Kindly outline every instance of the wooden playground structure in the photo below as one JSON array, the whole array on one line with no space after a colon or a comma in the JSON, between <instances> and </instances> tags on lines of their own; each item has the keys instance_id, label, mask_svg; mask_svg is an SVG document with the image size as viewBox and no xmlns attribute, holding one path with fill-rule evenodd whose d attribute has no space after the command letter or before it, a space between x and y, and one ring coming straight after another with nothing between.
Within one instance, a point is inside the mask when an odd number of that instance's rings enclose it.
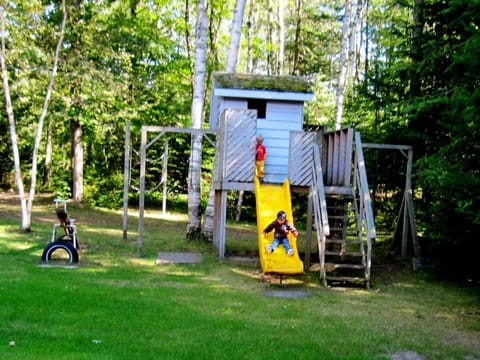
<instances>
[{"instance_id":1,"label":"wooden playground structure","mask_svg":"<svg viewBox=\"0 0 480 360\"><path fill-rule=\"evenodd\" d=\"M310 248L315 235L318 249L320 279L323 284L353 282L370 286L372 247L376 233L362 147L390 148L408 151L408 167L404 201L402 202L403 226L403 240L405 249L409 227L414 240L415 252L419 251L414 220L411 185L410 181L412 149L392 145L362 144L360 133L348 128L330 132L325 131L309 132L303 131L303 103L311 98L311 91L305 86L297 86L295 90L288 89L289 80L299 84L306 79L289 77L286 82L278 77L261 77L262 85L259 89L252 87L252 75L214 74L211 107L210 129L195 129L149 126L142 126L140 154L140 191L138 237L138 249L141 256L143 244L144 199L147 149L166 133L179 132L203 135L216 147L212 186L215 191L215 223L213 246L217 249L220 261L225 255L226 202L228 190L254 191L254 137L261 132L268 152L265 167L265 183L282 185L288 179L291 191L308 193L306 247L303 268L308 269L311 263ZM126 221L128 205L124 203L124 238L126 235ZM249 80L249 88L241 87L245 79ZM157 134L148 142L148 133ZM123 198L128 200L128 184Z\"/></svg>"}]
</instances>

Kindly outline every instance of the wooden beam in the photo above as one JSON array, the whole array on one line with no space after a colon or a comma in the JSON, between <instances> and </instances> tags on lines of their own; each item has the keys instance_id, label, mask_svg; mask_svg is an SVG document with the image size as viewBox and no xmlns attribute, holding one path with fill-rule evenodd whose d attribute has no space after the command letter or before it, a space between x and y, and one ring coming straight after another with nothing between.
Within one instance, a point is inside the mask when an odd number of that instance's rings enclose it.
<instances>
[{"instance_id":1,"label":"wooden beam","mask_svg":"<svg viewBox=\"0 0 480 360\"><path fill-rule=\"evenodd\" d=\"M143 240L144 224L145 188L146 159L147 129L142 128L141 137L140 160L140 183L139 206L139 211L138 234L138 254L141 258L143 250Z\"/></svg>"},{"instance_id":2,"label":"wooden beam","mask_svg":"<svg viewBox=\"0 0 480 360\"><path fill-rule=\"evenodd\" d=\"M123 240L127 242L128 224L128 203L129 185L130 175L131 177L130 170L130 152L131 146L130 133L130 120L126 120L125 136L124 157L124 177L123 200Z\"/></svg>"},{"instance_id":3,"label":"wooden beam","mask_svg":"<svg viewBox=\"0 0 480 360\"><path fill-rule=\"evenodd\" d=\"M413 249L415 257L419 258L421 257L420 250L417 233L415 217L414 213L412 188L411 183L412 170L413 160L413 149L409 149L407 157L408 158L407 165L406 183L405 187L406 205L407 210L409 218L410 229L412 238L413 245Z\"/></svg>"},{"instance_id":4,"label":"wooden beam","mask_svg":"<svg viewBox=\"0 0 480 360\"><path fill-rule=\"evenodd\" d=\"M364 148L382 149L399 150L409 150L413 149L413 147L408 145L401 145L385 144L367 143L363 143L362 146Z\"/></svg>"},{"instance_id":5,"label":"wooden beam","mask_svg":"<svg viewBox=\"0 0 480 360\"><path fill-rule=\"evenodd\" d=\"M215 224L213 238L213 244L218 250L219 260L223 260L225 256L225 238L226 218L226 214L227 192L223 191L215 190L215 207L214 222Z\"/></svg>"},{"instance_id":6,"label":"wooden beam","mask_svg":"<svg viewBox=\"0 0 480 360\"><path fill-rule=\"evenodd\" d=\"M313 196L312 191L309 191L308 198L307 213L307 217L305 247L305 252L304 269L307 270L309 269L311 261L311 251L312 233L312 229L313 223L312 225L313 207Z\"/></svg>"},{"instance_id":7,"label":"wooden beam","mask_svg":"<svg viewBox=\"0 0 480 360\"><path fill-rule=\"evenodd\" d=\"M206 129L184 128L171 127L157 126L144 126L146 125L142 126L142 130L145 129L145 131L150 132L162 132L183 133L188 133L192 134L195 133L199 133L203 135L208 134L217 134L217 130Z\"/></svg>"}]
</instances>

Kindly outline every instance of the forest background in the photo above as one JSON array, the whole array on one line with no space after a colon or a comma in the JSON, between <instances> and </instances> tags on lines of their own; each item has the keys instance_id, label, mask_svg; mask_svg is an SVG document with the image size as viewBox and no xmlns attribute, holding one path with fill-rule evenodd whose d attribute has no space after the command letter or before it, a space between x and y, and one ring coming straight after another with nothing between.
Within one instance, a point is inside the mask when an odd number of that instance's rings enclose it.
<instances>
[{"instance_id":1,"label":"forest background","mask_svg":"<svg viewBox=\"0 0 480 360\"><path fill-rule=\"evenodd\" d=\"M245 6L237 71L271 75L299 75L308 77L314 90L314 100L305 105L305 129L334 128L336 121L361 131L363 142L412 145L414 150L413 188L417 225L423 255L436 269L452 275L480 278L480 270L476 265L480 247L477 240L480 228L480 89L480 0L435 1L349 0L248 0ZM40 180L36 191L49 191L97 206L119 208L123 198L125 129L127 122L131 123L132 159L131 188L137 187L141 125L191 127L197 5L191 1L141 0L118 1L98 0L65 1L67 17L55 81L38 154ZM13 2L1 0L5 69L1 81L9 81L23 180L30 180L35 135L42 112L64 14L60 1L21 0ZM406 159L400 152L365 149L369 180L378 226L392 227L396 220L405 185ZM211 73L225 68L235 1L209 0L207 4L207 63L204 119L208 119ZM168 189L170 206L185 206L190 152L190 136L174 134L169 137ZM7 108L3 106L0 115L0 187L15 190L14 158ZM153 188L160 183L163 144L149 149L147 188ZM202 166L202 200L207 201L214 149L205 142ZM245 194L241 218L250 222L254 215L252 194ZM147 206L159 206L162 192L158 189L147 194ZM230 218L235 212L236 194L230 194ZM132 191L130 200L133 205L138 195ZM5 85L0 91L5 99ZM301 213L299 200L296 213Z\"/></svg>"}]
</instances>

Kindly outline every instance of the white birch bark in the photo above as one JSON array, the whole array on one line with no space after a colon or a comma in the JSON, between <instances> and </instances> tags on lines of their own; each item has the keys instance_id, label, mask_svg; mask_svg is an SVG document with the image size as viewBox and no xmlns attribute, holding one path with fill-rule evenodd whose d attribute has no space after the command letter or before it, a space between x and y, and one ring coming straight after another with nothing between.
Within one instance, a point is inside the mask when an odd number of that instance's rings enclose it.
<instances>
[{"instance_id":1,"label":"white birch bark","mask_svg":"<svg viewBox=\"0 0 480 360\"><path fill-rule=\"evenodd\" d=\"M364 20L365 13L364 0L357 0L357 8L353 28L357 38L356 42L355 51L355 57L353 62L352 71L353 76L356 82L360 82L361 78L360 73L360 66L362 62L362 55L361 50L363 47L363 33L362 28Z\"/></svg>"},{"instance_id":2,"label":"white birch bark","mask_svg":"<svg viewBox=\"0 0 480 360\"><path fill-rule=\"evenodd\" d=\"M344 21L342 30L341 49L339 63L339 68L338 83L336 95L335 118L335 131L341 128L342 119L343 115L344 95L346 82L347 66L348 40L349 31L350 27L351 7L351 0L346 0L345 5L345 10Z\"/></svg>"},{"instance_id":3,"label":"white birch bark","mask_svg":"<svg viewBox=\"0 0 480 360\"><path fill-rule=\"evenodd\" d=\"M192 128L199 129L202 127L203 119L203 111L205 91L206 63L207 18L206 9L206 0L197 0L197 12L195 62L193 94L191 114L192 118ZM187 239L192 240L201 236L201 187L200 183L201 171L202 145L202 135L193 133L192 136L192 143L189 170L188 193L188 205L189 221L187 227Z\"/></svg>"},{"instance_id":4,"label":"white birch bark","mask_svg":"<svg viewBox=\"0 0 480 360\"><path fill-rule=\"evenodd\" d=\"M245 4L246 0L237 0L232 20L229 49L225 70L227 72L234 72L237 64L241 38L242 27ZM215 189L211 186L205 212L203 229L202 231L204 239L208 241L212 241L213 237L215 222L214 224L215 206Z\"/></svg>"},{"instance_id":5,"label":"white birch bark","mask_svg":"<svg viewBox=\"0 0 480 360\"><path fill-rule=\"evenodd\" d=\"M253 5L253 0L250 0L249 5L249 10L247 16L247 53L246 68L246 72L249 73L253 72L252 46L252 38L254 26Z\"/></svg>"},{"instance_id":6,"label":"white birch bark","mask_svg":"<svg viewBox=\"0 0 480 360\"><path fill-rule=\"evenodd\" d=\"M244 11L245 5L246 0L237 0L236 3L232 21L229 49L227 59L225 70L227 72L234 72L238 61L239 51L241 38L243 18Z\"/></svg>"},{"instance_id":7,"label":"white birch bark","mask_svg":"<svg viewBox=\"0 0 480 360\"><path fill-rule=\"evenodd\" d=\"M3 5L0 5L1 27L1 45L0 60L2 72L2 80L5 99L6 110L9 123L12 147L13 155L14 159L15 177L21 204L21 214L22 224L21 226L23 230L28 231L30 227L29 225L27 209L23 183L20 165L20 159L18 147L17 138L14 115L11 101L8 78L8 72L6 67L5 58L6 51L5 50L5 9Z\"/></svg>"},{"instance_id":8,"label":"white birch bark","mask_svg":"<svg viewBox=\"0 0 480 360\"><path fill-rule=\"evenodd\" d=\"M83 131L81 125L75 121L72 126L74 127L71 132L72 138L72 199L77 202L81 202L83 199L83 165L84 161L83 150Z\"/></svg>"},{"instance_id":9,"label":"white birch bark","mask_svg":"<svg viewBox=\"0 0 480 360\"><path fill-rule=\"evenodd\" d=\"M279 52L278 67L279 75L283 75L284 71L284 58L285 38L285 26L284 11L285 13L284 6L284 0L279 0Z\"/></svg>"},{"instance_id":10,"label":"white birch bark","mask_svg":"<svg viewBox=\"0 0 480 360\"><path fill-rule=\"evenodd\" d=\"M58 66L59 57L64 35L67 15L65 4L65 0L62 0L62 9L63 15L59 37L56 48L52 70L41 113L38 121L32 158L30 187L28 199L25 196L24 184L22 178L15 123L14 115L11 101L7 70L5 60L5 14L5 9L3 5L0 5L1 29L1 49L0 60L2 72L3 88L5 96L6 110L9 123L14 161L16 183L21 204L21 218L22 223L21 227L23 231L31 231L31 219L32 207L35 193L37 177L37 168L38 152L42 135L44 121L47 114Z\"/></svg>"},{"instance_id":11,"label":"white birch bark","mask_svg":"<svg viewBox=\"0 0 480 360\"><path fill-rule=\"evenodd\" d=\"M36 188L38 159L38 153L42 136L44 121L47 115L48 109L51 99L51 97L57 72L59 59L64 37L67 15L65 0L63 0L61 5L63 14L59 38L57 42L51 76L48 84L43 106L38 122L32 158L31 181L28 201L27 202L29 219L31 216L32 207Z\"/></svg>"}]
</instances>

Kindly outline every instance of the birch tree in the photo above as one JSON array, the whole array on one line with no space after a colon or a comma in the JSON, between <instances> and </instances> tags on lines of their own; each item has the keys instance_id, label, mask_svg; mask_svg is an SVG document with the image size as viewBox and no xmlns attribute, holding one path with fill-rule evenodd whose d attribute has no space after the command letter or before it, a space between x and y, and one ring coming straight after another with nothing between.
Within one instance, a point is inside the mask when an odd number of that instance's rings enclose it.
<instances>
[{"instance_id":1,"label":"birch tree","mask_svg":"<svg viewBox=\"0 0 480 360\"><path fill-rule=\"evenodd\" d=\"M206 0L197 0L197 7L196 34L195 57L195 64L193 86L193 94L191 114L192 120L192 128L201 130L203 122L203 111L205 91L206 65L207 55L206 51L207 27ZM199 133L193 133L191 143L191 152L189 168L188 195L188 207L189 221L187 227L187 240L192 240L201 237L201 185L200 181L201 175L202 145L202 135Z\"/></svg>"},{"instance_id":2,"label":"birch tree","mask_svg":"<svg viewBox=\"0 0 480 360\"><path fill-rule=\"evenodd\" d=\"M357 0L355 13L352 9L350 24L351 22L351 27L350 31L348 49L349 47L348 58L348 73L347 77L356 81L359 75L357 66L359 55L359 49L361 38L361 28L363 9L363 0Z\"/></svg>"},{"instance_id":3,"label":"birch tree","mask_svg":"<svg viewBox=\"0 0 480 360\"><path fill-rule=\"evenodd\" d=\"M237 0L235 6L232 22L229 47L225 70L227 72L235 72L235 69L238 62L239 51L241 38L243 18L244 11L246 0Z\"/></svg>"},{"instance_id":4,"label":"birch tree","mask_svg":"<svg viewBox=\"0 0 480 360\"><path fill-rule=\"evenodd\" d=\"M48 109L50 102L58 67L59 58L64 36L67 14L65 0L62 0L61 9L63 15L58 39L53 62L52 70L47 88L41 113L38 121L33 151L30 178L30 186L28 198L25 197L25 192L22 177L20 160L17 139L14 114L10 94L10 90L8 78L8 72L5 59L6 55L5 38L7 34L5 24L5 6L0 4L1 40L1 44L0 59L2 75L2 81L5 99L6 110L9 123L14 161L16 183L21 205L22 230L27 232L31 230L31 219L32 207L36 189L38 152L42 135L44 121L47 115Z\"/></svg>"},{"instance_id":5,"label":"birch tree","mask_svg":"<svg viewBox=\"0 0 480 360\"><path fill-rule=\"evenodd\" d=\"M285 20L284 16L285 10L284 0L279 0L279 46L278 73L279 75L283 75L284 71L284 61L285 41Z\"/></svg>"},{"instance_id":6,"label":"birch tree","mask_svg":"<svg viewBox=\"0 0 480 360\"><path fill-rule=\"evenodd\" d=\"M348 37L350 28L350 24L352 1L350 0L346 0L345 5L345 10L343 26L342 30L341 47L340 57L339 62L339 66L338 81L336 95L335 118L335 130L341 129L342 118L343 114L344 96L346 82L347 68L348 41Z\"/></svg>"},{"instance_id":7,"label":"birch tree","mask_svg":"<svg viewBox=\"0 0 480 360\"><path fill-rule=\"evenodd\" d=\"M240 44L242 28L243 17L246 0L237 0L236 3L232 20L230 39L228 54L225 71L234 73L238 60ZM207 241L213 241L214 223L214 217L215 207L214 203L215 197L215 191L212 185L210 191L204 219L203 236Z\"/></svg>"}]
</instances>

